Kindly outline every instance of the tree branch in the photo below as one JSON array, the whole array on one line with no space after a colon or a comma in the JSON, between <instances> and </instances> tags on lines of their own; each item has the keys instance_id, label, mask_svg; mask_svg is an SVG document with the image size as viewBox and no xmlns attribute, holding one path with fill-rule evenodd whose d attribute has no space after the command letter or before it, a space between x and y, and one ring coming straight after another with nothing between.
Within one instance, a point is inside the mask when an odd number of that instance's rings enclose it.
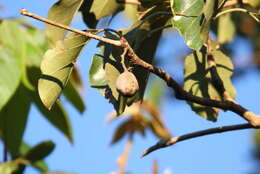
<instances>
[{"instance_id":1,"label":"tree branch","mask_svg":"<svg viewBox=\"0 0 260 174\"><path fill-rule=\"evenodd\" d=\"M133 4L136 5L141 5L141 3L137 0L117 0L118 3Z\"/></svg>"},{"instance_id":2,"label":"tree branch","mask_svg":"<svg viewBox=\"0 0 260 174\"><path fill-rule=\"evenodd\" d=\"M159 145L151 147L152 151L175 143L181 141L192 138L209 134L224 132L234 130L250 128L260 128L260 117L252 112L249 111L240 105L232 101L226 100L228 101L221 101L215 100L208 98L204 98L196 96L184 90L170 75L163 70L156 67L144 61L137 56L132 48L124 37L121 37L119 41L101 37L87 32L85 32L59 24L31 13L24 9L21 9L20 13L23 15L28 16L60 28L68 30L106 43L110 44L114 46L121 47L127 50L127 54L126 55L130 62L134 65L140 66L141 67L156 75L166 82L167 85L174 90L176 98L182 100L189 101L187 102L192 102L206 106L212 107L216 107L224 110L228 110L233 112L239 115L243 118L249 122L249 124L230 126L223 127L211 129L200 132L193 133L178 137L174 137L170 139L159 142Z\"/></svg>"},{"instance_id":3,"label":"tree branch","mask_svg":"<svg viewBox=\"0 0 260 174\"><path fill-rule=\"evenodd\" d=\"M101 37L93 34L89 32L86 32L72 28L68 26L63 25L41 17L28 11L25 9L21 9L20 12L21 15L27 16L35 19L46 23L57 27L60 28L76 33L93 39L98 40L102 42L103 42L116 46L120 47L121 45L120 41L113 40L108 38Z\"/></svg>"},{"instance_id":4,"label":"tree branch","mask_svg":"<svg viewBox=\"0 0 260 174\"><path fill-rule=\"evenodd\" d=\"M176 136L169 139L158 141L155 145L150 147L146 150L143 152L142 157L143 157L156 150L170 146L182 141L203 136L208 135L219 133L220 133L237 130L241 130L251 128L260 128L260 126L254 127L252 125L248 124L239 124L237 125L225 126L208 129L191 133L185 134L180 136Z\"/></svg>"},{"instance_id":5,"label":"tree branch","mask_svg":"<svg viewBox=\"0 0 260 174\"><path fill-rule=\"evenodd\" d=\"M212 107L216 107L225 110L229 110L235 113L236 113L246 120L252 125L255 126L259 126L260 124L260 117L249 111L240 105L232 101L221 101L215 100L208 98L204 98L196 96L190 93L185 91L170 75L163 70L156 67L144 61L137 56L127 41L123 36L120 40L123 47L127 48L128 50L128 55L129 61L135 65L137 65L145 69L161 78L163 80L164 80L168 87L172 88L175 92L175 95L177 99L183 100L187 101L192 102L206 106Z\"/></svg>"}]
</instances>

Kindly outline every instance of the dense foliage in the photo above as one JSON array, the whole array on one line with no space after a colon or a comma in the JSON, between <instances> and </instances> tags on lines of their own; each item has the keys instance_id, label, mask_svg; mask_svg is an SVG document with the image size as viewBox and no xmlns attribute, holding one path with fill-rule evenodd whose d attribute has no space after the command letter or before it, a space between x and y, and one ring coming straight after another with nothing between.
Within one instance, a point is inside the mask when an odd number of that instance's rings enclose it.
<instances>
[{"instance_id":1,"label":"dense foliage","mask_svg":"<svg viewBox=\"0 0 260 174\"><path fill-rule=\"evenodd\" d=\"M248 110L239 105L235 100L236 92L231 80L232 74L238 72L234 67L230 57L231 53L227 44L237 35L248 38L254 49L254 63L259 66L260 51L259 8L260 4L259 0L135 0L59 0L49 10L47 18L55 24L46 24L45 34L21 19L2 19L0 25L0 121L0 136L5 148L4 158L5 162L0 165L0 173L6 174L17 173L23 173L26 166L31 165L43 173L50 171L43 159L53 151L55 144L50 141L44 141L34 147L30 147L23 140L24 131L27 125L28 116L31 105L35 105L45 118L73 143L73 136L69 117L59 98L62 93L72 105L81 113L85 110L85 105L81 97L82 81L75 64L82 50L91 39L97 39L99 52L94 54L89 72L89 84L98 91L113 105L115 112L110 114L109 119L111 120L119 116L130 115L116 128L111 144L117 143L125 136L129 136L125 151L120 158L118 173L123 173L134 134L140 132L144 137L146 131L150 130L158 139L163 139L158 146L167 146L176 142L167 141L171 136L163 121L158 107L164 87L161 86L165 82L175 93L175 98L187 101L193 111L204 118L216 122L221 111L230 110L245 118L249 122L248 127L259 127ZM190 49L190 53L184 58L184 73L183 86L179 84L163 70L157 68L153 60L158 44L165 29L176 30L184 39L186 44ZM117 30L109 29L109 24L117 14L123 12L133 22L130 28ZM79 11L88 29L81 31L63 27L70 25L74 17ZM146 89L150 72L163 80L153 79L150 88ZM38 17L22 10L22 14L42 20ZM149 94L144 98L145 91ZM256 138L259 145L260 140ZM258 138L260 133L256 133ZM65 26L56 26L60 24Z\"/></svg>"}]
</instances>

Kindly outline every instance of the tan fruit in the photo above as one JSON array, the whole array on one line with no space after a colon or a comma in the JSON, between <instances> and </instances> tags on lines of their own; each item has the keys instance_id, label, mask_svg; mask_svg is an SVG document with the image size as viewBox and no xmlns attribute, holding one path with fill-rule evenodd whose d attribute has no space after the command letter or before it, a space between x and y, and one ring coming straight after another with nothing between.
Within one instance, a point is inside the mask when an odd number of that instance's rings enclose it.
<instances>
[{"instance_id":1,"label":"tan fruit","mask_svg":"<svg viewBox=\"0 0 260 174\"><path fill-rule=\"evenodd\" d=\"M139 89L138 81L137 80L134 74L128 71L126 71L119 75L116 82L116 87L119 93L123 95L123 96L130 97L134 95Z\"/></svg>"}]
</instances>

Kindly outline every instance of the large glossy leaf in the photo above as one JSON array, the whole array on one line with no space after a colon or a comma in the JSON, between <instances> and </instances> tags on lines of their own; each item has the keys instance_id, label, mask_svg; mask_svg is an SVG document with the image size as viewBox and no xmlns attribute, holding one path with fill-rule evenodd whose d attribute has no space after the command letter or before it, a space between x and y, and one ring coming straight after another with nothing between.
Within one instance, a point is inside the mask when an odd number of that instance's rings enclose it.
<instances>
[{"instance_id":1,"label":"large glossy leaf","mask_svg":"<svg viewBox=\"0 0 260 174\"><path fill-rule=\"evenodd\" d=\"M29 96L29 91L22 85L20 85L13 96L1 111L0 114L0 125L1 133L2 137L1 137L7 147L8 151L15 157L19 156L19 151L22 141L23 136L27 121L30 105L32 101L30 97Z\"/></svg>"},{"instance_id":2,"label":"large glossy leaf","mask_svg":"<svg viewBox=\"0 0 260 174\"><path fill-rule=\"evenodd\" d=\"M233 40L235 32L235 27L233 22L231 18L231 14L225 14L219 17L218 25L218 29L217 33L218 41L221 43L231 42Z\"/></svg>"},{"instance_id":3,"label":"large glossy leaf","mask_svg":"<svg viewBox=\"0 0 260 174\"><path fill-rule=\"evenodd\" d=\"M115 1L117 0L94 0L91 6L90 11L90 12L94 14L96 19L98 20L106 16L112 15L119 10L121 6L120 4Z\"/></svg>"},{"instance_id":4,"label":"large glossy leaf","mask_svg":"<svg viewBox=\"0 0 260 174\"><path fill-rule=\"evenodd\" d=\"M46 108L51 109L52 105L56 102L61 93L69 79L69 78L74 66L74 64L80 53L82 49L85 45L89 39L87 37L73 33L68 35L64 41L57 42L55 48L48 50L45 54L41 66L42 76L39 80L38 85L38 89L40 97L42 101Z\"/></svg>"},{"instance_id":5,"label":"large glossy leaf","mask_svg":"<svg viewBox=\"0 0 260 174\"><path fill-rule=\"evenodd\" d=\"M0 82L0 111L2 108L8 101L14 93L17 88L19 85L24 69L24 60L23 62L24 56L25 46L24 33L19 27L17 23L10 21L3 21L0 25L0 77L1 75Z\"/></svg>"},{"instance_id":6,"label":"large glossy leaf","mask_svg":"<svg viewBox=\"0 0 260 174\"><path fill-rule=\"evenodd\" d=\"M79 9L83 1L84 0L60 0L54 4L50 9L48 13L48 19L61 24L66 25L70 25L71 22L75 14ZM67 31L51 25L47 24L46 25L46 34L52 48L56 46L56 42L60 40L63 40Z\"/></svg>"},{"instance_id":7,"label":"large glossy leaf","mask_svg":"<svg viewBox=\"0 0 260 174\"><path fill-rule=\"evenodd\" d=\"M217 91L211 83L211 77L206 59L206 55L199 52L195 52L185 57L184 77L185 75L184 89L188 92L192 93L194 95L201 97L209 98L217 100L221 100L221 98ZM231 79L230 79L233 73L233 65L229 57L225 56L221 51L215 50L212 53L217 66L216 66L218 74L223 82L224 86L226 90L233 99L235 96L235 89L232 84ZM208 107L193 103L189 103L194 111L201 116L207 119L212 121L216 121L217 116L218 112L213 107Z\"/></svg>"},{"instance_id":8,"label":"large glossy leaf","mask_svg":"<svg viewBox=\"0 0 260 174\"><path fill-rule=\"evenodd\" d=\"M214 12L215 0L206 0L208 1L202 0L171 0L171 7L173 14L181 14L179 15L174 15L173 19L172 20L173 27L174 27L179 30L180 34L184 36L185 38L185 42L189 47L193 49L198 50L201 48L205 41L207 37L211 18Z\"/></svg>"}]
</instances>

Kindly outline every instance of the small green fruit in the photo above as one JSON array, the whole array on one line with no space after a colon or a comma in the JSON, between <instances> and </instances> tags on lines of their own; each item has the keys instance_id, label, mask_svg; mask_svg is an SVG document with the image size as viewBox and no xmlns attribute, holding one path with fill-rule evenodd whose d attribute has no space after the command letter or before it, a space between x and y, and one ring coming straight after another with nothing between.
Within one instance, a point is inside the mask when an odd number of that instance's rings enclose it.
<instances>
[{"instance_id":1,"label":"small green fruit","mask_svg":"<svg viewBox=\"0 0 260 174\"><path fill-rule=\"evenodd\" d=\"M117 79L116 84L116 88L118 91L118 92L124 96L129 97L134 96L139 89L138 81L137 80L134 74L128 71L126 71L119 75L119 77Z\"/></svg>"}]
</instances>

